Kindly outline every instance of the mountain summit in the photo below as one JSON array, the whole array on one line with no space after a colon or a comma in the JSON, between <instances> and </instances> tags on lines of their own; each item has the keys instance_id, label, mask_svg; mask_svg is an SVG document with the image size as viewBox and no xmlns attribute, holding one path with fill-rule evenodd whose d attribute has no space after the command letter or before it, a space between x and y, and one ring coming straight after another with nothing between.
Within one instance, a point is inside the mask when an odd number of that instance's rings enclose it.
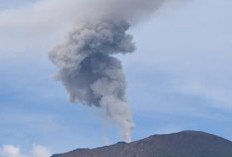
<instances>
[{"instance_id":1,"label":"mountain summit","mask_svg":"<svg viewBox=\"0 0 232 157\"><path fill-rule=\"evenodd\" d=\"M119 143L109 146L93 149L78 149L67 153L54 155L51 157L232 157L232 142L217 136L210 134L202 132L194 131L184 131L182 132L164 135L154 135L144 139L130 143L119 142Z\"/></svg>"}]
</instances>

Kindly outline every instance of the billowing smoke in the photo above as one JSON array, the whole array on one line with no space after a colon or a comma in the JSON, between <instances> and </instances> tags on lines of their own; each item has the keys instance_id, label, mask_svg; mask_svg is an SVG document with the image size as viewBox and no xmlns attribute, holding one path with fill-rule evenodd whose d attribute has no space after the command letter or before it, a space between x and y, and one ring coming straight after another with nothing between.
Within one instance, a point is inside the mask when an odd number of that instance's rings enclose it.
<instances>
[{"instance_id":1,"label":"billowing smoke","mask_svg":"<svg viewBox=\"0 0 232 157\"><path fill-rule=\"evenodd\" d=\"M118 53L124 53L133 52L134 48L131 36L125 33L129 26L127 22L123 21L114 21L104 20L93 24L84 25L73 30L70 34L69 38L63 43L57 46L50 54L50 59L58 66L60 70L57 77L64 85L69 93L71 102L76 103L82 103L90 106L93 105L100 107L104 107L109 115L122 129L123 140L130 141L131 130L134 126L129 108L126 103L125 92L126 84L120 61L111 55Z\"/></svg>"},{"instance_id":2,"label":"billowing smoke","mask_svg":"<svg viewBox=\"0 0 232 157\"><path fill-rule=\"evenodd\" d=\"M65 41L55 47L50 53L50 60L60 69L57 75L57 79L61 81L68 91L70 101L74 103L81 103L85 105L101 107L105 108L110 118L122 129L122 139L130 143L131 137L131 132L135 125L133 122L130 109L127 104L125 96L126 82L121 63L115 56L118 53L124 54L133 52L135 48L131 35L127 34L127 31L130 27L130 21L137 21L137 20L148 13L156 10L165 0L149 0L145 1L141 0L98 0L101 9L91 10L94 14L92 16L77 23Z\"/></svg>"}]
</instances>

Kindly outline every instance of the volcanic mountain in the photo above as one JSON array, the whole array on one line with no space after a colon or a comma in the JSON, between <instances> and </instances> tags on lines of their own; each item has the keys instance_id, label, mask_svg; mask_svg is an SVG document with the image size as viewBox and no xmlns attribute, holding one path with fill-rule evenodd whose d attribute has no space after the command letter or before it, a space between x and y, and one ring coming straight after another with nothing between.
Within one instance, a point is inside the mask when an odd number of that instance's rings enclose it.
<instances>
[{"instance_id":1,"label":"volcanic mountain","mask_svg":"<svg viewBox=\"0 0 232 157\"><path fill-rule=\"evenodd\" d=\"M144 139L130 143L119 142L119 143L109 146L93 149L78 149L67 153L54 155L51 157L232 157L232 142L217 136L210 134L202 132L194 131L184 131L182 132L164 135L154 135Z\"/></svg>"}]
</instances>

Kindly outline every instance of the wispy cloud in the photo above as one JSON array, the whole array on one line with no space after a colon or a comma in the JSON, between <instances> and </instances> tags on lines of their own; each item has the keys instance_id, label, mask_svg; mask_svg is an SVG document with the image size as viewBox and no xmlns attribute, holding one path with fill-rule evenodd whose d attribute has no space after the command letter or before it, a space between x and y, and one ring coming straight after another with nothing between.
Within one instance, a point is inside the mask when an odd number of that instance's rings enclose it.
<instances>
[{"instance_id":1,"label":"wispy cloud","mask_svg":"<svg viewBox=\"0 0 232 157\"><path fill-rule=\"evenodd\" d=\"M1 34L0 41L1 42L0 49L0 54L6 52L12 51L14 52L31 51L36 52L40 51L44 51L51 47L57 38L63 34L68 28L70 24L74 22L81 9L77 6L83 1L75 1L51 0L46 1L39 1L33 4L27 5L17 8L4 10L0 11L0 29L1 27L0 34Z\"/></svg>"},{"instance_id":2,"label":"wispy cloud","mask_svg":"<svg viewBox=\"0 0 232 157\"><path fill-rule=\"evenodd\" d=\"M32 149L27 153L22 153L19 147L18 146L10 145L3 145L0 149L0 157L47 157L51 156L51 151L47 148L43 146L39 145L33 145Z\"/></svg>"}]
</instances>

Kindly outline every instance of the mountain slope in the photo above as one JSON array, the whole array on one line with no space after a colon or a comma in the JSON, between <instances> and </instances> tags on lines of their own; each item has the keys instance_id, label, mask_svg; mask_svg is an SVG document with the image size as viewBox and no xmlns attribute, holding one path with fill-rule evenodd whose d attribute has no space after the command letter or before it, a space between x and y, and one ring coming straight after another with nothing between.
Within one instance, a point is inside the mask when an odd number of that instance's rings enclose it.
<instances>
[{"instance_id":1,"label":"mountain slope","mask_svg":"<svg viewBox=\"0 0 232 157\"><path fill-rule=\"evenodd\" d=\"M183 132L165 135L156 135L134 142L128 144L123 142L120 142L116 144L109 146L93 149L78 149L67 153L55 155L51 157L232 157L232 142L217 136L202 132L192 131L183 131Z\"/></svg>"}]
</instances>

